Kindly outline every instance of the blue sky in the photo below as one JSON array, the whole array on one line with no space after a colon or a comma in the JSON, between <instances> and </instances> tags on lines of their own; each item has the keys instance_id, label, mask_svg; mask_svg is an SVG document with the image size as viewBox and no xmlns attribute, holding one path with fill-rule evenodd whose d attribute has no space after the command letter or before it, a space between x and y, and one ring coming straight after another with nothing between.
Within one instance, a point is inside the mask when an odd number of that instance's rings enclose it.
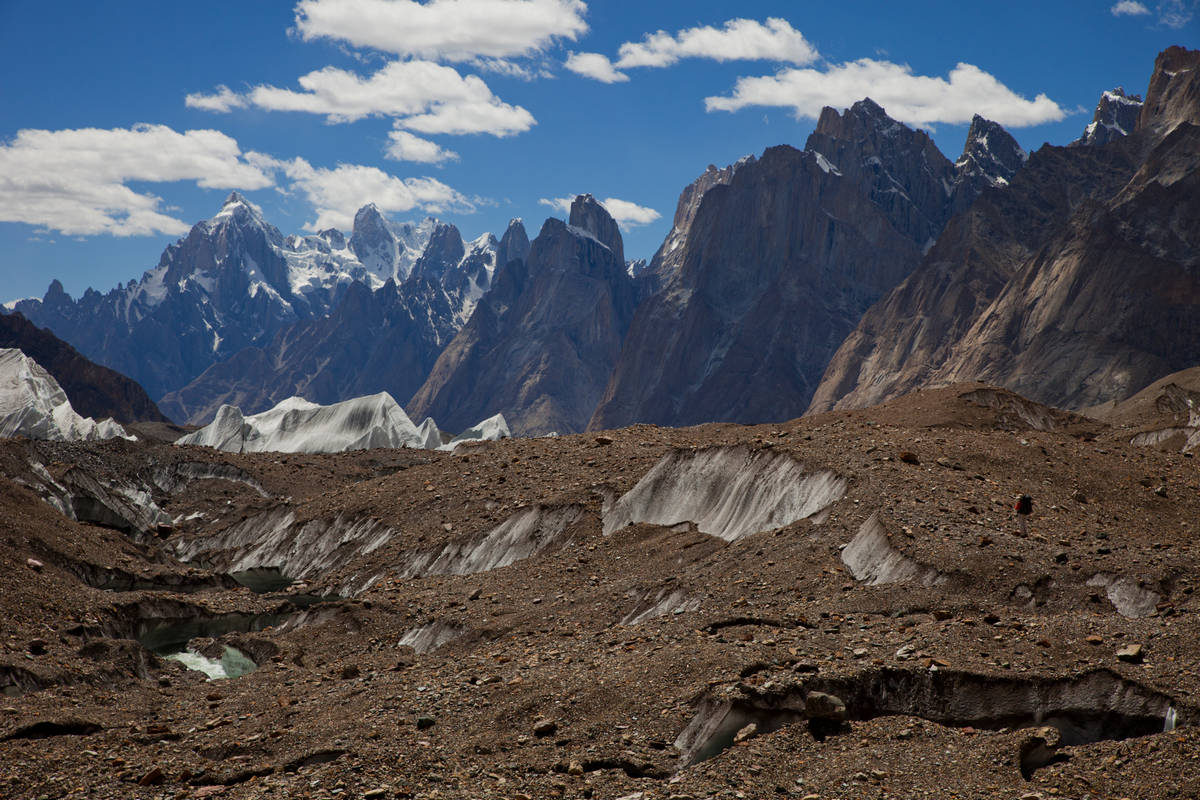
<instances>
[{"instance_id":1,"label":"blue sky","mask_svg":"<svg viewBox=\"0 0 1200 800\"><path fill-rule=\"evenodd\" d=\"M45 3L0 0L0 257L0 301L38 295L57 277L75 297L89 286L105 291L155 266L164 247L217 210L230 189L242 190L285 234L331 226L347 228L356 207L374 201L394 220L415 219L431 214L457 224L466 238L503 230L511 217L523 217L532 235L573 193L590 192L607 203L623 226L627 257L650 257L668 231L679 191L711 163L721 166L779 143L802 147L822 105L847 106L868 93L897 118L927 130L951 160L960 152L970 115L977 111L1004 124L1027 149L1070 141L1082 131L1102 90L1117 86L1143 93L1157 53L1169 44L1200 45L1200 0L1012 1L1003 4L674 0L290 0L238 3L143 0Z\"/></svg>"}]
</instances>

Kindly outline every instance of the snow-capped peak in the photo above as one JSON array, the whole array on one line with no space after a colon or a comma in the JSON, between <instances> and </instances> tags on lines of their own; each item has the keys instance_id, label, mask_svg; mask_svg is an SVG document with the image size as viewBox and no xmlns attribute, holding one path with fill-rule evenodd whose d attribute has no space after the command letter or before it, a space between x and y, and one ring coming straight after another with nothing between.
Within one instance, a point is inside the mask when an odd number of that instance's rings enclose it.
<instances>
[{"instance_id":1,"label":"snow-capped peak","mask_svg":"<svg viewBox=\"0 0 1200 800\"><path fill-rule=\"evenodd\" d=\"M1130 134L1135 128L1143 106L1143 100L1140 95L1127 95L1121 86L1114 89L1103 92L1095 110L1092 122L1088 124L1080 138L1069 144L1074 147L1081 146L1102 145Z\"/></svg>"},{"instance_id":2,"label":"snow-capped peak","mask_svg":"<svg viewBox=\"0 0 1200 800\"><path fill-rule=\"evenodd\" d=\"M1028 154L1002 126L975 114L972 121L962 155L955 163L958 180L970 179L983 182L990 186L1005 185L1029 158Z\"/></svg>"}]
</instances>

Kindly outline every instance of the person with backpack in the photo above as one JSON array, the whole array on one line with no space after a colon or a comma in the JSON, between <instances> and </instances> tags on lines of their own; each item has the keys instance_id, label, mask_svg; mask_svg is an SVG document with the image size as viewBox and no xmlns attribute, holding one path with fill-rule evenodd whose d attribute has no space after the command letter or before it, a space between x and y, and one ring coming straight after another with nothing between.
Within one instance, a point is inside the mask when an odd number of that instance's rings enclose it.
<instances>
[{"instance_id":1,"label":"person with backpack","mask_svg":"<svg viewBox=\"0 0 1200 800\"><path fill-rule=\"evenodd\" d=\"M1020 531L1021 536L1028 536L1028 519L1032 512L1032 497L1026 493L1019 496L1014 505L1019 523Z\"/></svg>"}]
</instances>

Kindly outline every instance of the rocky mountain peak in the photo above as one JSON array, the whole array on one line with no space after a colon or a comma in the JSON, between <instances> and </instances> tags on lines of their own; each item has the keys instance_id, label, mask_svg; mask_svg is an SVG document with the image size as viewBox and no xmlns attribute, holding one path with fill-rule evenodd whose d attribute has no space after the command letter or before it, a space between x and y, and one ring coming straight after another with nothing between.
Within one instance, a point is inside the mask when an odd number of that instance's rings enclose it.
<instances>
[{"instance_id":1,"label":"rocky mountain peak","mask_svg":"<svg viewBox=\"0 0 1200 800\"><path fill-rule=\"evenodd\" d=\"M436 219L429 217L417 224L396 224L386 219L374 203L367 203L356 212L349 247L365 268L382 280L392 279L403 281L411 272L439 224Z\"/></svg>"},{"instance_id":2,"label":"rocky mountain peak","mask_svg":"<svg viewBox=\"0 0 1200 800\"><path fill-rule=\"evenodd\" d=\"M1176 45L1159 53L1137 124L1137 130L1150 129L1163 136L1181 123L1200 124L1200 50L1190 50Z\"/></svg>"},{"instance_id":3,"label":"rocky mountain peak","mask_svg":"<svg viewBox=\"0 0 1200 800\"><path fill-rule=\"evenodd\" d=\"M815 130L808 139L804 150L823 156L822 170L827 166L835 167L840 174L857 185L891 218L898 229L922 247L936 239L949 216L950 208L948 203L956 178L955 167L939 150L926 133L912 129L889 116L878 103L866 97L841 113L829 107L822 111Z\"/></svg>"},{"instance_id":4,"label":"rocky mountain peak","mask_svg":"<svg viewBox=\"0 0 1200 800\"><path fill-rule=\"evenodd\" d=\"M976 114L973 118L962 154L954 165L961 178L979 178L988 185L1006 185L1028 159L1028 154L1001 125Z\"/></svg>"},{"instance_id":5,"label":"rocky mountain peak","mask_svg":"<svg viewBox=\"0 0 1200 800\"><path fill-rule=\"evenodd\" d=\"M238 192L234 191L227 197L218 213L209 220L209 224L214 227L231 222L240 227L248 225L266 230L274 228L266 222L259 209Z\"/></svg>"},{"instance_id":6,"label":"rocky mountain peak","mask_svg":"<svg viewBox=\"0 0 1200 800\"><path fill-rule=\"evenodd\" d=\"M328 228L317 233L318 237L326 241L335 249L344 249L346 246L346 240L344 235L341 231L334 228Z\"/></svg>"},{"instance_id":7,"label":"rocky mountain peak","mask_svg":"<svg viewBox=\"0 0 1200 800\"><path fill-rule=\"evenodd\" d=\"M434 229L424 251L413 266L412 274L440 281L449 270L457 266L467 253L460 231L453 224L439 223Z\"/></svg>"},{"instance_id":8,"label":"rocky mountain peak","mask_svg":"<svg viewBox=\"0 0 1200 800\"><path fill-rule=\"evenodd\" d=\"M613 252L618 263L624 264L623 242L618 225L605 207L589 194L577 195L572 203L568 222L570 226L583 230L594 237Z\"/></svg>"},{"instance_id":9,"label":"rocky mountain peak","mask_svg":"<svg viewBox=\"0 0 1200 800\"><path fill-rule=\"evenodd\" d=\"M684 251L683 246L686 241L703 198L708 191L715 186L729 184L737 170L746 165L756 163L755 155L748 155L731 165L719 169L710 163L702 174L682 190L678 200L671 230L647 267L634 271L635 276L646 274L653 280L649 291L656 291L670 276L678 271Z\"/></svg>"},{"instance_id":10,"label":"rocky mountain peak","mask_svg":"<svg viewBox=\"0 0 1200 800\"><path fill-rule=\"evenodd\" d=\"M1138 95L1127 95L1121 86L1103 93L1097 105L1093 118L1080 137L1068 146L1102 145L1125 136L1132 132L1136 128L1143 105L1142 97Z\"/></svg>"},{"instance_id":11,"label":"rocky mountain peak","mask_svg":"<svg viewBox=\"0 0 1200 800\"><path fill-rule=\"evenodd\" d=\"M523 260L527 258L530 250L530 241L521 218L513 218L510 222L498 245L497 258L497 267L503 266L511 261L518 260Z\"/></svg>"}]
</instances>

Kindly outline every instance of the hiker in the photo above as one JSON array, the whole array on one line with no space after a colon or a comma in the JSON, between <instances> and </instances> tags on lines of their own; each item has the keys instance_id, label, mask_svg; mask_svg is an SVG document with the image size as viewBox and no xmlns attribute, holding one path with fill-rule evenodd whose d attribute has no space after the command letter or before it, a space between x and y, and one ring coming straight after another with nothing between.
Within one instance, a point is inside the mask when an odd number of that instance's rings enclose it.
<instances>
[{"instance_id":1,"label":"hiker","mask_svg":"<svg viewBox=\"0 0 1200 800\"><path fill-rule=\"evenodd\" d=\"M1018 518L1020 529L1021 536L1028 536L1028 519L1032 512L1032 499L1030 495L1022 494L1013 506Z\"/></svg>"}]
</instances>

